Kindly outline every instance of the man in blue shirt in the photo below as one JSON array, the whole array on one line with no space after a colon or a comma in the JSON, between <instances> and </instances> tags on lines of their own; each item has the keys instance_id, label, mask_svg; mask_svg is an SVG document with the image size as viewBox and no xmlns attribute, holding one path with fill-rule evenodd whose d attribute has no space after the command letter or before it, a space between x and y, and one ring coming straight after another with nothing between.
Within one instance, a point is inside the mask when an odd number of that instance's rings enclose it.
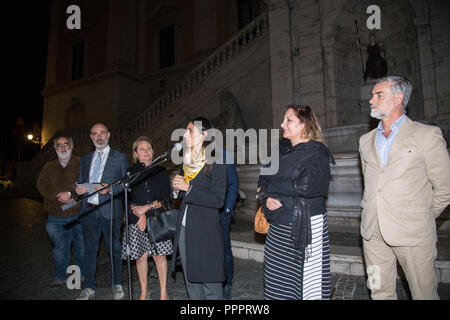
<instances>
[{"instance_id":1,"label":"man in blue shirt","mask_svg":"<svg viewBox=\"0 0 450 320\"><path fill-rule=\"evenodd\" d=\"M450 161L445 141L439 128L413 121L406 116L405 112L412 90L412 84L404 77L390 76L378 80L372 91L371 106L371 117L381 120L377 128L361 137L359 147L364 184L364 194L361 203L361 234L372 299L397 299L396 291L397 261L401 266L407 279L413 299L439 299L437 292L437 284L434 266L437 255L436 243L437 239L435 219L441 214L450 202Z\"/></svg>"},{"instance_id":2,"label":"man in blue shirt","mask_svg":"<svg viewBox=\"0 0 450 320\"><path fill-rule=\"evenodd\" d=\"M108 253L112 257L111 262L111 281L114 300L124 299L124 292L122 286L122 268L120 234L123 212L122 190L120 185L113 188L109 188L83 201L80 206L81 222L85 247L84 266L85 281L83 285L83 289L77 300L90 300L95 298L95 278L100 237L103 233ZM110 133L107 127L100 122L91 127L90 136L96 150L82 157L80 161L78 184L86 183L102 183L104 188L125 176L128 165L128 159L125 154L113 149L109 145ZM75 190L78 195L86 194L89 190L83 186L77 185ZM111 214L111 200L110 191L114 196L112 217Z\"/></svg>"},{"instance_id":3,"label":"man in blue shirt","mask_svg":"<svg viewBox=\"0 0 450 320\"><path fill-rule=\"evenodd\" d=\"M388 158L389 152L396 136L406 116L404 113L400 118L399 118L391 125L390 129L391 133L386 137L387 131L383 127L383 123L381 120L377 128L376 143L382 165L385 166L387 162Z\"/></svg>"}]
</instances>

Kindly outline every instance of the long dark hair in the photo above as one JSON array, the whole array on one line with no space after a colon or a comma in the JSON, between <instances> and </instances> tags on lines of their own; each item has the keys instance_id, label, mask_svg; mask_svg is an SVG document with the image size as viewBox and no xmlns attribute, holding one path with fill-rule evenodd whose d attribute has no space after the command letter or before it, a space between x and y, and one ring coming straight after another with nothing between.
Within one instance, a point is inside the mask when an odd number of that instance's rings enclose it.
<instances>
[{"instance_id":1,"label":"long dark hair","mask_svg":"<svg viewBox=\"0 0 450 320\"><path fill-rule=\"evenodd\" d=\"M200 132L201 134L203 131L207 131L210 129L214 129L214 128L211 122L205 117L202 116L198 116L188 122L194 124ZM212 168L212 164L208 165L209 164L205 164L205 172L206 176L210 177L211 175ZM215 142L215 137L211 135L211 139L208 141L204 140L202 146L205 148L210 145L210 144ZM215 155L215 149L211 152L211 156L214 157Z\"/></svg>"},{"instance_id":2,"label":"long dark hair","mask_svg":"<svg viewBox=\"0 0 450 320\"><path fill-rule=\"evenodd\" d=\"M194 127L195 125L201 134L203 131L207 131L210 129L214 129L214 128L211 122L206 118L202 116L199 116L191 120L189 120L189 122L194 124ZM207 146L215 141L215 137L213 135L210 140L210 141L203 140L203 147L205 147L206 149Z\"/></svg>"}]
</instances>

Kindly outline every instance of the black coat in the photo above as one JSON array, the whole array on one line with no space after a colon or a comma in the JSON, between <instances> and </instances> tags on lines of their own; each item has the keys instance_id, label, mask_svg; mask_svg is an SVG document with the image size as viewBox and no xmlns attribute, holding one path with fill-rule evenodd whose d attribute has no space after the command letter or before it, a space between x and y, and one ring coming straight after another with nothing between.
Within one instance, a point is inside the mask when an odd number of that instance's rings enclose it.
<instances>
[{"instance_id":1,"label":"black coat","mask_svg":"<svg viewBox=\"0 0 450 320\"><path fill-rule=\"evenodd\" d=\"M148 204L156 200L162 202L163 206L167 207L170 201L171 189L167 169L161 166L156 166L156 167L146 170L135 179L131 184L131 191L129 195L129 204L132 204L140 206ZM128 170L131 174L137 173L145 168L144 164L138 163ZM129 224L136 224L138 220L138 217L134 215L130 208L128 216L128 220ZM149 216L150 212L149 210L145 215ZM165 209L161 208L162 212Z\"/></svg>"},{"instance_id":2,"label":"black coat","mask_svg":"<svg viewBox=\"0 0 450 320\"><path fill-rule=\"evenodd\" d=\"M220 209L224 206L227 184L227 172L226 165L220 164L215 164L211 166L205 166L190 183L190 188L187 193L179 192L183 197L180 207L171 266L172 271L174 271L179 238L183 218L186 207L187 209L186 224L185 228L186 264L186 268L187 280L194 283L215 282L223 282L225 279L225 249L223 232L220 219Z\"/></svg>"},{"instance_id":3,"label":"black coat","mask_svg":"<svg viewBox=\"0 0 450 320\"><path fill-rule=\"evenodd\" d=\"M316 141L311 141L304 143L300 143L293 147L288 140L280 140L279 165L279 169L276 175L260 175L257 187L261 186L264 194L262 201L263 210L269 222L274 225L283 224L288 224L293 221L294 209L296 205L296 199L300 197L304 198L306 204L310 209L310 216L326 213L325 203L328 193L330 178L330 165L335 163L333 157L328 149L323 143ZM265 207L265 199L269 197L279 199L283 205L279 210L271 211Z\"/></svg>"},{"instance_id":4,"label":"black coat","mask_svg":"<svg viewBox=\"0 0 450 320\"><path fill-rule=\"evenodd\" d=\"M288 140L282 140L280 144L279 163L279 169L276 175L261 175L257 185L262 188L262 196L261 203L263 211L269 223L275 225L288 225L292 222L291 236L295 247L304 250L312 240L310 217L326 213L325 203L328 193L330 178L330 165L335 163L334 159L329 150L323 143L316 141L310 141L292 146ZM267 197L278 199L284 206L271 212L266 206Z\"/></svg>"}]
</instances>

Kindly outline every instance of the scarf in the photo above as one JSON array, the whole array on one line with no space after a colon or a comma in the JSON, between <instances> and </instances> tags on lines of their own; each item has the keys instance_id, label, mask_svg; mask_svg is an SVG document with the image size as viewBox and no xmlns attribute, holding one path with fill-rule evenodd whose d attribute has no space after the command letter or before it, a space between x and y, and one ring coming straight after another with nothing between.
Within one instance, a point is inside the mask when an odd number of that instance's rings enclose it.
<instances>
[{"instance_id":1,"label":"scarf","mask_svg":"<svg viewBox=\"0 0 450 320\"><path fill-rule=\"evenodd\" d=\"M297 197L293 214L293 221L291 233L291 239L293 239L295 249L300 249L306 262L312 255L312 249L310 245L312 244L312 236L310 216L311 212L309 205L305 201L304 197Z\"/></svg>"},{"instance_id":2,"label":"scarf","mask_svg":"<svg viewBox=\"0 0 450 320\"><path fill-rule=\"evenodd\" d=\"M205 150L202 146L202 149L196 159L193 159L193 154L189 148L183 160L183 164L184 178L186 182L188 182L196 177L196 176L201 170L204 166L206 162L206 157Z\"/></svg>"}]
</instances>

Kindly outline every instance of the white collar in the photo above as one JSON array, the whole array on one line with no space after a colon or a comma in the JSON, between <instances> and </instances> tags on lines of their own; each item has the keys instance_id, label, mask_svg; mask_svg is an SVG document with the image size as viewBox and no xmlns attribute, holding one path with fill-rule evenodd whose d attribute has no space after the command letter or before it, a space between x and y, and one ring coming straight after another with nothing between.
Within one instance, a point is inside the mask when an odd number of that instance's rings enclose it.
<instances>
[{"instance_id":1,"label":"white collar","mask_svg":"<svg viewBox=\"0 0 450 320\"><path fill-rule=\"evenodd\" d=\"M102 153L104 155L108 154L110 150L110 146L108 145L101 151L100 152L97 148L95 151L97 155L100 153Z\"/></svg>"}]
</instances>

